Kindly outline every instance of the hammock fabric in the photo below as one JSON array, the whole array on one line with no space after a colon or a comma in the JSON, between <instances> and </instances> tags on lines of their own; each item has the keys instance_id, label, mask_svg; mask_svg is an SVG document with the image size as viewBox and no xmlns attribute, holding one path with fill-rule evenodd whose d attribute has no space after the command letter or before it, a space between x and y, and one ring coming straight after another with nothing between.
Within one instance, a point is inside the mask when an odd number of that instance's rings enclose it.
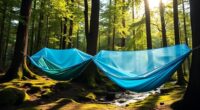
<instances>
[{"instance_id":1,"label":"hammock fabric","mask_svg":"<svg viewBox=\"0 0 200 110\"><path fill-rule=\"evenodd\" d=\"M45 72L46 75L51 78L57 80L67 80L75 77L81 74L81 73L86 67L88 65L92 58L93 57L81 51L74 48L72 49L59 50L46 48L43 48L38 52L30 57L31 63L33 64L40 69Z\"/></svg>"},{"instance_id":2,"label":"hammock fabric","mask_svg":"<svg viewBox=\"0 0 200 110\"><path fill-rule=\"evenodd\" d=\"M107 51L103 50L98 53L93 59L95 63L105 74L107 76L114 82L123 88L133 91L138 92L143 92L155 89L160 86L169 79L174 72L179 68L181 64L184 60L189 54L191 50L184 44L180 44L182 45L177 45L169 47L140 51Z\"/></svg>"},{"instance_id":3,"label":"hammock fabric","mask_svg":"<svg viewBox=\"0 0 200 110\"><path fill-rule=\"evenodd\" d=\"M59 50L44 48L32 56L30 58L31 62L36 66L46 73L46 75L53 79L60 80L65 80L73 78L81 74L92 59L96 65L114 82L121 87L132 91L139 92L143 92L155 89L160 86L168 80L175 71L179 68L181 64L191 51L185 44L180 44L182 45L177 45L169 47L155 49L139 51L108 51L104 50L100 51L97 55L93 57L76 49Z\"/></svg>"}]
</instances>

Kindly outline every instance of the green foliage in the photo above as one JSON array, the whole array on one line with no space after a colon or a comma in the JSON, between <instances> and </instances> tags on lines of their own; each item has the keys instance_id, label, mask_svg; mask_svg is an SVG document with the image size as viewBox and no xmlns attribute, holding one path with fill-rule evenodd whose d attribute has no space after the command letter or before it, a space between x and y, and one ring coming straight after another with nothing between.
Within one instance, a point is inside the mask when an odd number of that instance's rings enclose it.
<instances>
[{"instance_id":1,"label":"green foliage","mask_svg":"<svg viewBox=\"0 0 200 110\"><path fill-rule=\"evenodd\" d=\"M87 44L85 38L84 11L84 0L74 0L74 3L70 0L33 0L32 12L31 19L29 25L29 43L28 52L29 54L31 45L35 48L37 44L37 39L39 30L41 30L42 47L59 48L62 42L63 42L62 37L67 36L66 42L68 43L70 20L74 21L73 22L73 28L72 41L73 47L78 48L81 50L85 51ZM99 18L100 23L99 32L98 44L99 50L104 49L111 49L113 42L116 50L137 50L146 49L146 35L144 9L144 5L142 0L125 0L125 2L122 0L108 0L106 1L101 1L100 20ZM6 54L6 61L5 66L9 65L12 58L16 36L16 28L18 24L17 20L20 20L19 15L20 4L20 0L2 0L0 3L0 22L2 25L3 7L7 3L6 19L5 23L4 36L4 42L7 36L9 38L8 42L8 46ZM154 7L156 8L151 9L151 28L152 40L153 48L157 48L162 46L161 26L160 21L160 15L158 7ZM167 41L169 45L174 45L173 13L172 8L172 2L168 2L165 6L165 16L167 36ZM181 41L183 44L185 41L184 36L183 22L182 5L183 4L179 3L179 25L180 29ZM186 10L185 19L186 17L187 32L187 36L189 40L189 44L191 47L191 39L190 16L189 8L185 8ZM39 27L39 19L41 13L44 17L42 21L43 25L42 27ZM126 39L125 47L122 48L120 44L122 37ZM91 0L89 0L88 3L89 19L91 12ZM66 26L66 34L64 34L64 23ZM186 6L190 6L188 2L185 2ZM125 22L125 27L122 22L123 18ZM33 54L37 50L33 49ZM113 36L115 37L114 41L112 40ZM33 38L33 44L30 43ZM40 6L43 1L44 5ZM66 24L64 19L68 19L67 20ZM11 26L9 31L9 25ZM4 49L6 46L4 44ZM134 14L134 19L133 16L133 12ZM110 42L107 40L110 39Z\"/></svg>"}]
</instances>

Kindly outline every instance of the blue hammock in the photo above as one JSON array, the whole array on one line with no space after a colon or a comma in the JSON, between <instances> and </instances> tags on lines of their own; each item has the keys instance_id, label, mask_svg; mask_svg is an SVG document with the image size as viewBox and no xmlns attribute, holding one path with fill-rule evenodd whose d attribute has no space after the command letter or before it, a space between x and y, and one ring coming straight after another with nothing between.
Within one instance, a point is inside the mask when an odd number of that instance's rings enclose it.
<instances>
[{"instance_id":1,"label":"blue hammock","mask_svg":"<svg viewBox=\"0 0 200 110\"><path fill-rule=\"evenodd\" d=\"M81 51L74 48L74 49L57 50L55 49L43 48L38 52L30 57L31 63L33 64L40 69L49 77L56 80L67 80L75 77L79 75L86 67L92 59L92 56L89 55Z\"/></svg>"},{"instance_id":2,"label":"blue hammock","mask_svg":"<svg viewBox=\"0 0 200 110\"><path fill-rule=\"evenodd\" d=\"M133 91L138 92L143 92L155 89L160 86L169 79L174 72L179 68L181 64L184 60L189 54L191 50L184 44L180 44L182 45L177 45L169 47L155 49L140 51L109 51L103 50L98 53L93 59L95 63L105 74L107 76L114 82L123 88Z\"/></svg>"}]
</instances>

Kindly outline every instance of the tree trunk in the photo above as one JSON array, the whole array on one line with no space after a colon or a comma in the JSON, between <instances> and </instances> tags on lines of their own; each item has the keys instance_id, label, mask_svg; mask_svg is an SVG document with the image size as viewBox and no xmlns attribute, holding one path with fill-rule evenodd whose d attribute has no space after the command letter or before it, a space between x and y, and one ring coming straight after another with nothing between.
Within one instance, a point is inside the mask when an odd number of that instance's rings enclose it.
<instances>
[{"instance_id":1,"label":"tree trunk","mask_svg":"<svg viewBox=\"0 0 200 110\"><path fill-rule=\"evenodd\" d=\"M76 48L79 49L79 27L78 25L77 35L76 44Z\"/></svg>"},{"instance_id":2,"label":"tree trunk","mask_svg":"<svg viewBox=\"0 0 200 110\"><path fill-rule=\"evenodd\" d=\"M70 21L69 31L68 42L68 46L66 47L71 48L72 48L72 43L73 45L72 41L73 29L73 22L72 18L73 20L73 15L72 15L70 20L69 23ZM74 6L74 0L71 0L72 6L73 8Z\"/></svg>"},{"instance_id":3,"label":"tree trunk","mask_svg":"<svg viewBox=\"0 0 200 110\"><path fill-rule=\"evenodd\" d=\"M116 22L116 11L117 5L116 7L117 1L118 0L115 0L114 3L115 7L114 5L115 8L114 9L115 14L114 12L113 25L113 30L112 43L112 50L115 50L115 42L116 28L115 24Z\"/></svg>"},{"instance_id":4,"label":"tree trunk","mask_svg":"<svg viewBox=\"0 0 200 110\"><path fill-rule=\"evenodd\" d=\"M91 13L90 24L90 28L89 37L88 35L86 39L87 41L87 53L93 55L95 55L97 51L97 41L98 37L99 23L99 16L100 4L100 0L92 0L92 8Z\"/></svg>"},{"instance_id":5,"label":"tree trunk","mask_svg":"<svg viewBox=\"0 0 200 110\"><path fill-rule=\"evenodd\" d=\"M188 40L187 31L186 18L185 9L184 0L182 0L182 4L183 14L183 20L184 26L184 30L185 42L187 46L188 44ZM187 66L188 70L190 69L190 64L191 66L190 61L190 57L187 58L187 63L184 64ZM185 69L186 69L186 68L185 67Z\"/></svg>"},{"instance_id":6,"label":"tree trunk","mask_svg":"<svg viewBox=\"0 0 200 110\"><path fill-rule=\"evenodd\" d=\"M9 22L7 32L5 44L5 46L3 58L3 66L5 69L6 65L7 53L7 52L9 41L10 36L11 24L11 17L9 17L8 22Z\"/></svg>"},{"instance_id":7,"label":"tree trunk","mask_svg":"<svg viewBox=\"0 0 200 110\"><path fill-rule=\"evenodd\" d=\"M109 14L110 12L109 16L109 20L108 23L109 21L108 32L108 39L107 46L109 51L111 48L111 28L112 30L111 26L112 28L111 24L112 25L111 21L112 21L111 8L112 4L112 0L109 0Z\"/></svg>"},{"instance_id":8,"label":"tree trunk","mask_svg":"<svg viewBox=\"0 0 200 110\"><path fill-rule=\"evenodd\" d=\"M2 60L3 62L3 53L4 49L3 51L4 47L3 49L4 43L4 37L5 39L4 34L5 28L4 30L5 26L6 17L7 9L7 2L9 2L4 0L3 2L3 6L2 9L3 7L2 12L3 12L2 15L2 19L1 20L2 22L0 26L0 71L1 71L3 63Z\"/></svg>"},{"instance_id":9,"label":"tree trunk","mask_svg":"<svg viewBox=\"0 0 200 110\"><path fill-rule=\"evenodd\" d=\"M63 36L62 43L62 49L66 49L66 45L67 31L67 20L68 22L67 18L64 18L64 25L63 30L63 34L62 38Z\"/></svg>"},{"instance_id":10,"label":"tree trunk","mask_svg":"<svg viewBox=\"0 0 200 110\"><path fill-rule=\"evenodd\" d=\"M121 1L123 2L122 11L122 17L123 15L122 20L122 24L123 28L126 28L125 15L126 8L125 7L125 0ZM126 34L123 30L122 34L121 43L121 47L125 47L125 40Z\"/></svg>"},{"instance_id":11,"label":"tree trunk","mask_svg":"<svg viewBox=\"0 0 200 110\"><path fill-rule=\"evenodd\" d=\"M198 50L194 50L192 54L192 62L190 71L189 82L188 86L182 101L180 108L177 110L195 110L199 108L200 91L200 76L199 72L200 58L200 53L199 48ZM191 17L192 35L192 44L193 48L198 47L200 44L200 25L200 18L199 14L200 6L199 8L200 1L198 0L190 0L190 11Z\"/></svg>"},{"instance_id":12,"label":"tree trunk","mask_svg":"<svg viewBox=\"0 0 200 110\"><path fill-rule=\"evenodd\" d=\"M100 50L101 42L100 34L98 34L98 50Z\"/></svg>"},{"instance_id":13,"label":"tree trunk","mask_svg":"<svg viewBox=\"0 0 200 110\"><path fill-rule=\"evenodd\" d=\"M47 14L46 19L46 31L45 42L45 46L48 47L49 41L49 18Z\"/></svg>"},{"instance_id":14,"label":"tree trunk","mask_svg":"<svg viewBox=\"0 0 200 110\"><path fill-rule=\"evenodd\" d=\"M87 28L86 31L85 29L86 33L87 49L86 52L91 55L96 55L97 51L98 32L99 28L99 18L100 4L100 0L92 0L92 4L90 21L90 30L87 37ZM94 63L92 63L86 68L85 72L83 72L79 78L83 81L81 82L83 82L89 86L93 87L96 86L96 79L97 69ZM86 17L85 21L86 21L85 23L87 23L87 18L88 17L87 14L88 12L85 11L84 14L85 12L85 19ZM87 4L86 2L85 5L86 3L85 8L86 11L88 5ZM87 26L89 24L86 24L86 25ZM87 0L84 1L87 2Z\"/></svg>"},{"instance_id":15,"label":"tree trunk","mask_svg":"<svg viewBox=\"0 0 200 110\"><path fill-rule=\"evenodd\" d=\"M31 27L32 27L31 31L31 35L30 48L30 55L32 55L34 51L34 44L35 40L34 42L35 38L35 16L36 15L32 16L32 19L31 24L32 22ZM36 0L34 0L33 9L34 12L36 9Z\"/></svg>"},{"instance_id":16,"label":"tree trunk","mask_svg":"<svg viewBox=\"0 0 200 110\"><path fill-rule=\"evenodd\" d=\"M188 42L187 31L186 20L185 9L184 0L182 0L182 4L183 14L183 19L184 27L184 31L185 41L188 46Z\"/></svg>"},{"instance_id":17,"label":"tree trunk","mask_svg":"<svg viewBox=\"0 0 200 110\"><path fill-rule=\"evenodd\" d=\"M10 67L5 75L2 80L0 80L1 82L6 81L7 81L11 80L15 78L22 79L24 77L36 78L35 77L35 76L28 68L26 64L26 58L28 42L28 24L31 12L31 8L32 0L22 0L21 5L20 11L20 15L22 20L19 21L19 23L17 31L15 47L14 51L14 55Z\"/></svg>"},{"instance_id":18,"label":"tree trunk","mask_svg":"<svg viewBox=\"0 0 200 110\"><path fill-rule=\"evenodd\" d=\"M146 22L146 30L147 44L147 49L152 49L152 42L151 39L152 41L151 36L151 28L150 21L151 23L150 18L150 11L149 4L148 0L144 0L145 9L145 13L146 19L145 18Z\"/></svg>"},{"instance_id":19,"label":"tree trunk","mask_svg":"<svg viewBox=\"0 0 200 110\"><path fill-rule=\"evenodd\" d=\"M178 5L177 0L173 0L173 8L174 22L174 30L175 40L175 44L180 44L179 28L179 24L178 9ZM184 78L183 69L182 71L182 66L180 66L180 67L177 71L177 83L175 84L181 85L185 85L185 81L186 82Z\"/></svg>"},{"instance_id":20,"label":"tree trunk","mask_svg":"<svg viewBox=\"0 0 200 110\"><path fill-rule=\"evenodd\" d=\"M37 50L41 49L43 42L43 40L42 35L43 37L42 33L44 24L44 14L43 9L45 4L46 3L42 0L40 6L40 10L39 19L38 28L37 39L37 43L36 44Z\"/></svg>"},{"instance_id":21,"label":"tree trunk","mask_svg":"<svg viewBox=\"0 0 200 110\"><path fill-rule=\"evenodd\" d=\"M80 24L78 22L78 27L76 37L76 48L79 49L79 34L80 28ZM77 8L78 6L78 10L80 10L79 2Z\"/></svg>"},{"instance_id":22,"label":"tree trunk","mask_svg":"<svg viewBox=\"0 0 200 110\"><path fill-rule=\"evenodd\" d=\"M85 8L84 13L85 27L85 33L86 39L88 36L89 30L89 26L88 22L89 24L88 15L88 1L86 0L84 0L84 6Z\"/></svg>"},{"instance_id":23,"label":"tree trunk","mask_svg":"<svg viewBox=\"0 0 200 110\"><path fill-rule=\"evenodd\" d=\"M60 25L60 30L61 34L60 37L60 41L59 48L62 49L62 44L63 40L62 42L63 38L63 22L61 18Z\"/></svg>"},{"instance_id":24,"label":"tree trunk","mask_svg":"<svg viewBox=\"0 0 200 110\"><path fill-rule=\"evenodd\" d=\"M133 28L133 32L132 30L133 38L133 48L135 51L136 47L136 35L135 37L136 31L134 26ZM135 14L135 0L132 0L132 20L134 24Z\"/></svg>"},{"instance_id":25,"label":"tree trunk","mask_svg":"<svg viewBox=\"0 0 200 110\"><path fill-rule=\"evenodd\" d=\"M163 5L162 0L160 0L160 6L159 4L160 14L161 23L162 31L162 39L163 47L166 47L167 45L166 31L166 28L164 14L164 3Z\"/></svg>"},{"instance_id":26,"label":"tree trunk","mask_svg":"<svg viewBox=\"0 0 200 110\"><path fill-rule=\"evenodd\" d=\"M73 23L74 25L73 20L73 16L72 14L70 21L69 20L70 23L69 30L68 43L68 47L67 45L68 48L72 48L73 43L72 42L73 28ZM74 0L71 0L72 6L73 9L74 7Z\"/></svg>"},{"instance_id":27,"label":"tree trunk","mask_svg":"<svg viewBox=\"0 0 200 110\"><path fill-rule=\"evenodd\" d=\"M72 48L72 42L73 28L73 20L70 20L69 34L68 39L68 48Z\"/></svg>"},{"instance_id":28,"label":"tree trunk","mask_svg":"<svg viewBox=\"0 0 200 110\"><path fill-rule=\"evenodd\" d=\"M179 31L179 22L178 11L178 7L177 0L173 0L173 10L174 24L174 30L175 40L175 44L180 44L180 40Z\"/></svg>"}]
</instances>

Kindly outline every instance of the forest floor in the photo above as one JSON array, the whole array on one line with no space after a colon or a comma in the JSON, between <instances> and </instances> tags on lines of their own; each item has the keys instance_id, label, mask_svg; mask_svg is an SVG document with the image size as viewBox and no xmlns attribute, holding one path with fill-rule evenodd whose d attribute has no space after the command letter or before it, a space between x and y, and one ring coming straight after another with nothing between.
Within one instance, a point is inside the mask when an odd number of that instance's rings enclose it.
<instances>
[{"instance_id":1,"label":"forest floor","mask_svg":"<svg viewBox=\"0 0 200 110\"><path fill-rule=\"evenodd\" d=\"M0 104L0 110L172 110L171 105L172 104L177 101L180 100L185 91L185 87L178 86L173 83L169 82L165 84L160 93L157 93L150 95L144 99L134 103L130 103L124 106L118 106L112 103L106 103L115 99L114 94L116 89L114 88L112 84L108 84L104 86L96 88L87 88L83 85L80 84L60 81L57 81L46 78L38 80L29 80L19 81L15 80L7 83L0 84L0 89L11 88L16 88L20 90L25 91L26 95L25 101L21 104L14 106L9 105L5 106ZM108 102L102 101L104 99L108 100ZM5 100L1 98L0 100Z\"/></svg>"}]
</instances>

